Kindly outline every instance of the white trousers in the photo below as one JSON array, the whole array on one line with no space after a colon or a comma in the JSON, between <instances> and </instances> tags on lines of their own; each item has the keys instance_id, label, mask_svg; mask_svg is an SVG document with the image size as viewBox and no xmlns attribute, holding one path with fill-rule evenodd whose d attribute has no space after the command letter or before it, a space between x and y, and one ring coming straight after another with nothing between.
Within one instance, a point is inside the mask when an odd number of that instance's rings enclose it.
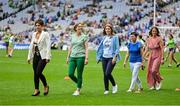
<instances>
[{"instance_id":1,"label":"white trousers","mask_svg":"<svg viewBox=\"0 0 180 106\"><path fill-rule=\"evenodd\" d=\"M142 85L140 80L138 76L139 70L141 66L141 62L131 63L130 61L130 67L132 74L131 84L129 89L133 90L135 86L136 82L137 84L139 89L142 88Z\"/></svg>"}]
</instances>

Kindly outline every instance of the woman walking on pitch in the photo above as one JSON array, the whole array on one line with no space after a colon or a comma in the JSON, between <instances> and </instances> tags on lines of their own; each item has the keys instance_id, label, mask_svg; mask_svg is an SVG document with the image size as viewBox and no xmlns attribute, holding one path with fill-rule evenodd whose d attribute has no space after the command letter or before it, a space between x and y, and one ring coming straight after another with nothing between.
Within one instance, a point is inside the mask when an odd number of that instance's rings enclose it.
<instances>
[{"instance_id":1,"label":"woman walking on pitch","mask_svg":"<svg viewBox=\"0 0 180 106\"><path fill-rule=\"evenodd\" d=\"M144 55L145 56L149 49L150 51L148 59L148 63L147 68L148 69L147 74L147 82L151 90L156 89L156 90L160 90L161 86L161 80L163 79L160 75L160 70L159 72L160 66L160 65L164 63L164 59L163 58L164 54L164 50L163 41L160 35L159 36L159 31L157 27L152 27L149 34L150 34L150 36L147 40L147 45Z\"/></svg>"},{"instance_id":2,"label":"woman walking on pitch","mask_svg":"<svg viewBox=\"0 0 180 106\"><path fill-rule=\"evenodd\" d=\"M126 65L126 63L129 57L130 57L129 61L130 63L130 67L132 74L131 84L130 85L129 90L126 91L129 92L133 92L134 90L135 84L139 85L138 86L138 91L135 92L141 93L139 92L143 90L142 84L138 76L139 71L140 67L143 67L142 55L143 53L143 46L140 41L137 41L137 36L139 35L134 32L132 32L130 38L131 40L129 44L128 45L128 49L124 62L124 68Z\"/></svg>"},{"instance_id":3,"label":"woman walking on pitch","mask_svg":"<svg viewBox=\"0 0 180 106\"><path fill-rule=\"evenodd\" d=\"M114 34L112 26L110 24L106 24L103 31L104 36L103 39L100 43L97 49L96 56L96 58L97 62L101 61L102 63L103 72L104 76L104 91L105 89L104 93L105 95L109 93L109 81L111 82L113 87L112 88L112 93L116 93L118 89L118 87L111 73L112 73L113 70L116 64L120 59L119 50L120 49L119 46L119 37Z\"/></svg>"},{"instance_id":4,"label":"woman walking on pitch","mask_svg":"<svg viewBox=\"0 0 180 106\"><path fill-rule=\"evenodd\" d=\"M44 69L46 65L50 60L51 56L51 49L50 40L50 36L48 32L43 31L44 29L44 23L42 20L38 20L35 22L36 32L33 33L32 38L29 49L28 57L27 61L28 60L29 65L30 64L32 59L33 63L34 77L34 79L35 89L33 94L31 95L34 96L38 96L40 94L39 85L39 79L41 80L44 86L44 95L47 95L49 91L49 87L47 83L46 79L42 72L43 72Z\"/></svg>"},{"instance_id":5,"label":"woman walking on pitch","mask_svg":"<svg viewBox=\"0 0 180 106\"><path fill-rule=\"evenodd\" d=\"M169 57L169 64L168 67L172 67L172 61L174 61L176 63L176 67L179 67L180 66L180 63L176 60L176 58L175 58L176 48L178 48L180 52L180 48L176 44L174 40L173 35L172 34L169 34L168 38L170 39L167 41L167 46L169 49L168 55L166 56L165 60L167 60L168 57ZM170 57L169 56L170 56Z\"/></svg>"},{"instance_id":6,"label":"woman walking on pitch","mask_svg":"<svg viewBox=\"0 0 180 106\"><path fill-rule=\"evenodd\" d=\"M84 66L86 64L88 64L88 36L83 33L82 30L82 26L83 28L82 24L76 24L74 27L74 29L75 33L71 35L71 45L70 45L68 53L66 62L67 62L68 65L69 63L69 69L68 74L69 72L69 77L77 84L77 88L73 94L75 96L76 96L80 95L80 91L82 86L83 77L81 76L83 76ZM77 78L74 74L77 67Z\"/></svg>"}]
</instances>

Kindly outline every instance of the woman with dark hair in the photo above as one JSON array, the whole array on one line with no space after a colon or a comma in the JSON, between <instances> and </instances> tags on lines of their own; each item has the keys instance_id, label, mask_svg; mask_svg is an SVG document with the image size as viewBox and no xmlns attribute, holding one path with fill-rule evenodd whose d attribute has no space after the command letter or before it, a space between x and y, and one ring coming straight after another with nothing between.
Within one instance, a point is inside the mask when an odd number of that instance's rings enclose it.
<instances>
[{"instance_id":1,"label":"woman with dark hair","mask_svg":"<svg viewBox=\"0 0 180 106\"><path fill-rule=\"evenodd\" d=\"M88 36L83 33L82 34L82 29L83 25L81 24L76 24L74 27L74 29L75 33L71 35L71 44L69 48L67 57L66 62L68 65L69 63L69 77L77 84L77 88L73 94L75 96L76 96L80 95L80 91L82 86L83 77L82 79L84 69L84 65L87 64L88 64ZM77 78L74 74L77 67Z\"/></svg>"},{"instance_id":2,"label":"woman with dark hair","mask_svg":"<svg viewBox=\"0 0 180 106\"><path fill-rule=\"evenodd\" d=\"M139 85L138 86L138 91L137 89L136 93L140 93L143 89L142 84L138 76L139 71L140 67L143 67L143 57L142 59L143 51L143 47L141 42L137 40L138 34L134 32L132 32L130 36L131 41L130 42L128 45L128 50L126 54L126 56L124 62L124 68L126 65L126 63L129 57L130 57L129 61L130 63L130 67L132 74L131 83L129 89L128 88L127 92L131 92L135 91L134 88L135 88L135 84Z\"/></svg>"},{"instance_id":3,"label":"woman with dark hair","mask_svg":"<svg viewBox=\"0 0 180 106\"><path fill-rule=\"evenodd\" d=\"M33 63L34 77L34 79L35 89L33 94L31 95L34 96L38 96L40 94L39 85L39 79L41 80L44 86L44 95L47 95L49 91L49 87L47 83L46 79L42 72L43 72L44 69L47 63L49 63L49 62L51 58L51 48L50 37L49 33L44 31L44 23L42 20L38 20L35 22L36 32L33 33L32 38L29 49L28 58L27 60L30 65L32 59Z\"/></svg>"},{"instance_id":4,"label":"woman with dark hair","mask_svg":"<svg viewBox=\"0 0 180 106\"><path fill-rule=\"evenodd\" d=\"M145 56L149 49L150 52L149 53L147 69L148 70L147 73L147 82L151 90L156 89L156 90L160 90L161 86L161 80L163 79L160 75L160 70L159 72L160 66L160 65L164 63L164 59L163 58L164 54L164 50L163 41L160 35L159 36L159 31L157 27L152 27L149 34L150 34L149 38L148 38L146 43L147 45L145 50L144 55Z\"/></svg>"},{"instance_id":5,"label":"woman with dark hair","mask_svg":"<svg viewBox=\"0 0 180 106\"><path fill-rule=\"evenodd\" d=\"M180 66L180 63L178 63L174 55L176 51L176 48L178 48L180 52L180 48L176 45L175 41L174 42L173 35L172 34L169 34L168 38L170 39L167 41L167 46L169 49L168 55L166 57L165 60L167 60L167 58L169 57L169 64L168 67L172 67L172 61L174 61L176 63L176 67L179 67ZM170 56L170 57L169 56Z\"/></svg>"},{"instance_id":6,"label":"woman with dark hair","mask_svg":"<svg viewBox=\"0 0 180 106\"><path fill-rule=\"evenodd\" d=\"M101 60L102 64L103 71L104 77L104 91L105 89L104 93L105 95L109 93L109 81L111 82L113 87L112 88L112 94L117 93L118 87L111 73L112 73L113 70L116 64L120 59L119 50L120 49L119 46L119 38L118 36L114 34L112 26L110 24L106 24L103 31L104 36L102 41L100 43L97 49L96 54L96 58L97 62L100 62Z\"/></svg>"}]
</instances>

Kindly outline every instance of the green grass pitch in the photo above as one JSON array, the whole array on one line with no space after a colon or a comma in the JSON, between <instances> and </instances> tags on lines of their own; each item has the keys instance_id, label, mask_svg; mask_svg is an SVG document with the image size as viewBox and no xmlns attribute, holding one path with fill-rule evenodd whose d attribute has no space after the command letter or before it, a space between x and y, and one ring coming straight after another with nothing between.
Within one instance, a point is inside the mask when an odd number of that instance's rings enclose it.
<instances>
[{"instance_id":1,"label":"green grass pitch","mask_svg":"<svg viewBox=\"0 0 180 106\"><path fill-rule=\"evenodd\" d=\"M41 92L40 96L36 97L32 97L31 95L34 89L33 78L33 74L32 65L27 64L27 50L15 50L13 58L7 58L5 55L5 50L0 50L0 105L180 105L180 92L175 91L175 87L180 87L180 66L178 69L174 63L172 68L167 67L168 63L167 62L161 66L161 74L164 78L161 91L150 91L147 86L146 79L146 70L138 72L144 88L143 92L139 94L131 93L127 93L126 91L129 87L131 79L131 73L128 64L127 68L123 68L123 64L125 53L120 51L122 59L116 66L113 73L115 80L118 85L118 94L113 94L111 93L107 95L103 94L104 90L103 81L103 76L101 64L96 64L95 57L95 51L89 51L89 64L85 66L83 77L83 87L81 91L81 95L76 97L72 95L77 86L70 80L64 80L64 78L67 74L68 69L68 65L66 63L66 57L67 51L62 51L52 50L52 59L50 63L45 67L44 73L47 79L50 89L48 96L43 96L43 89L41 81L40 84L40 88ZM176 53L176 58L180 61L180 53ZM110 90L112 87L110 83Z\"/></svg>"}]
</instances>

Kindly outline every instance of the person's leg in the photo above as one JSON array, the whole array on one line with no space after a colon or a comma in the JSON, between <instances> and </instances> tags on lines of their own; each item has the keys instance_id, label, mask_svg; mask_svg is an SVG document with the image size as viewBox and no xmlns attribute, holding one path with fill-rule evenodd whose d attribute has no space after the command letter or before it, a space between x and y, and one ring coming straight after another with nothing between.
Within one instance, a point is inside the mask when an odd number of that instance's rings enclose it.
<instances>
[{"instance_id":1,"label":"person's leg","mask_svg":"<svg viewBox=\"0 0 180 106\"><path fill-rule=\"evenodd\" d=\"M150 57L148 60L147 69L147 79L148 87L149 85L150 89L154 89L155 87L155 85L153 76L152 72L153 73L152 69L154 61L155 60Z\"/></svg>"},{"instance_id":2,"label":"person's leg","mask_svg":"<svg viewBox=\"0 0 180 106\"><path fill-rule=\"evenodd\" d=\"M5 42L6 50L6 54L8 57L8 52L9 42Z\"/></svg>"},{"instance_id":3,"label":"person's leg","mask_svg":"<svg viewBox=\"0 0 180 106\"><path fill-rule=\"evenodd\" d=\"M44 60L40 60L38 64L38 68L37 68L40 80L41 80L45 88L47 86L47 82L45 77L42 72L43 72L44 69L46 65L47 64L45 58Z\"/></svg>"},{"instance_id":4,"label":"person's leg","mask_svg":"<svg viewBox=\"0 0 180 106\"><path fill-rule=\"evenodd\" d=\"M40 56L35 55L37 54L34 54L33 63L34 77L34 84L35 88L34 95L33 96L39 92L39 79L37 73L37 69L39 60L41 59Z\"/></svg>"},{"instance_id":5,"label":"person's leg","mask_svg":"<svg viewBox=\"0 0 180 106\"><path fill-rule=\"evenodd\" d=\"M168 67L171 67L172 65L173 52L174 51L170 51L169 59L169 63Z\"/></svg>"},{"instance_id":6,"label":"person's leg","mask_svg":"<svg viewBox=\"0 0 180 106\"><path fill-rule=\"evenodd\" d=\"M13 54L14 49L12 48L11 47L10 56L14 55Z\"/></svg>"},{"instance_id":7,"label":"person's leg","mask_svg":"<svg viewBox=\"0 0 180 106\"><path fill-rule=\"evenodd\" d=\"M9 55L12 56L13 54L14 49L14 45L12 44L10 48L10 50Z\"/></svg>"},{"instance_id":8,"label":"person's leg","mask_svg":"<svg viewBox=\"0 0 180 106\"><path fill-rule=\"evenodd\" d=\"M40 59L35 53L33 60L33 64L34 76L34 81L35 89L39 89L39 87L37 83L37 79L40 79L36 77L38 76L37 75L36 72L37 74L37 69L38 63Z\"/></svg>"},{"instance_id":9,"label":"person's leg","mask_svg":"<svg viewBox=\"0 0 180 106\"><path fill-rule=\"evenodd\" d=\"M166 62L167 61L169 57L170 52L169 50L166 56L164 61Z\"/></svg>"},{"instance_id":10,"label":"person's leg","mask_svg":"<svg viewBox=\"0 0 180 106\"><path fill-rule=\"evenodd\" d=\"M141 89L143 88L142 85L140 78L138 77L140 66L141 68L141 63L137 63L137 68L138 66L137 70L138 72L137 73L137 77L136 82L138 86L138 89L142 90Z\"/></svg>"},{"instance_id":11,"label":"person's leg","mask_svg":"<svg viewBox=\"0 0 180 106\"><path fill-rule=\"evenodd\" d=\"M115 64L112 64L112 59L108 59L108 62L106 70L106 76L108 79L108 81L109 79L114 87L116 84L114 79L111 73L112 73L112 72L114 68Z\"/></svg>"},{"instance_id":12,"label":"person's leg","mask_svg":"<svg viewBox=\"0 0 180 106\"><path fill-rule=\"evenodd\" d=\"M69 69L68 74L71 79L76 83L77 83L77 78L74 76L75 70L77 66L77 64L75 58L72 58L71 56L69 63Z\"/></svg>"},{"instance_id":13,"label":"person's leg","mask_svg":"<svg viewBox=\"0 0 180 106\"><path fill-rule=\"evenodd\" d=\"M152 68L152 72L154 80L154 83L157 91L158 90L161 88L161 80L163 79L160 75L160 70L159 72L160 67L160 63L161 64L159 60L160 60L160 58L156 58L154 61Z\"/></svg>"},{"instance_id":14,"label":"person's leg","mask_svg":"<svg viewBox=\"0 0 180 106\"><path fill-rule=\"evenodd\" d=\"M103 58L102 60L102 64L104 77L104 85L105 91L108 91L109 89L109 85L108 78L106 76L107 63L108 63L107 59Z\"/></svg>"},{"instance_id":15,"label":"person's leg","mask_svg":"<svg viewBox=\"0 0 180 106\"><path fill-rule=\"evenodd\" d=\"M177 65L178 63L175 57L175 53L173 53L172 55L172 59Z\"/></svg>"},{"instance_id":16,"label":"person's leg","mask_svg":"<svg viewBox=\"0 0 180 106\"><path fill-rule=\"evenodd\" d=\"M78 78L77 83L77 88L79 88L79 90L82 86L83 76L82 78L84 67L84 65L85 57L80 57L82 58L78 58L77 61L77 80Z\"/></svg>"},{"instance_id":17,"label":"person's leg","mask_svg":"<svg viewBox=\"0 0 180 106\"><path fill-rule=\"evenodd\" d=\"M41 79L42 82L45 87L47 86L46 78L45 77L42 73L46 65L46 61L41 59L40 57L40 61L39 59L38 64L36 70L36 83L38 86L37 88L39 88L39 79Z\"/></svg>"},{"instance_id":18,"label":"person's leg","mask_svg":"<svg viewBox=\"0 0 180 106\"><path fill-rule=\"evenodd\" d=\"M136 79L133 77L135 77L134 73L135 74L134 70L135 71L134 67L135 69L135 63L130 63L130 68L132 73L131 82L129 89L129 90L133 91L131 90L134 90L135 83Z\"/></svg>"},{"instance_id":19,"label":"person's leg","mask_svg":"<svg viewBox=\"0 0 180 106\"><path fill-rule=\"evenodd\" d=\"M117 86L113 77L111 73L112 73L113 70L115 65L117 64L115 63L116 64L112 64L112 59L108 59L108 62L106 72L106 76L109 81L110 79L110 81L112 85L112 92L113 94L117 92L118 90L118 86Z\"/></svg>"},{"instance_id":20,"label":"person's leg","mask_svg":"<svg viewBox=\"0 0 180 106\"><path fill-rule=\"evenodd\" d=\"M42 59L38 62L37 71L37 75L38 75L40 80L42 81L44 88L44 95L47 95L49 91L49 85L48 87L47 81L44 75L43 76L43 71L46 65L47 64L45 59L42 60Z\"/></svg>"},{"instance_id":21,"label":"person's leg","mask_svg":"<svg viewBox=\"0 0 180 106\"><path fill-rule=\"evenodd\" d=\"M136 81L137 83L138 74L141 63L130 63L130 66L133 67L132 76L131 84L129 89L132 90L134 89L135 85Z\"/></svg>"}]
</instances>

